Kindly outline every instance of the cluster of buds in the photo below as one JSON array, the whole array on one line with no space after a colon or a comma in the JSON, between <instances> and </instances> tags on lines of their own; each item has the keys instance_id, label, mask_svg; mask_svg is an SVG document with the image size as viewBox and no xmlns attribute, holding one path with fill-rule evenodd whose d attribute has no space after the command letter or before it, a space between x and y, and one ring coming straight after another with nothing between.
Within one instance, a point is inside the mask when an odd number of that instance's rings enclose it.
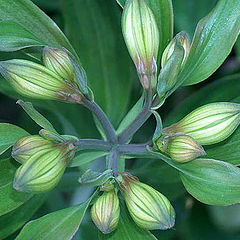
<instances>
[{"instance_id":1,"label":"cluster of buds","mask_svg":"<svg viewBox=\"0 0 240 240\"><path fill-rule=\"evenodd\" d=\"M158 78L157 75L157 61L158 53L160 41L159 31L155 16L145 0L129 0L125 3L122 19L122 25L123 35L131 57L136 67L142 85L145 90L153 89L154 91L158 82L157 91L160 98L164 97L168 91L172 90L177 84L178 76L189 54L190 48L190 40L188 36L185 32L180 32L173 38L164 51L161 60L162 68Z\"/></svg>"},{"instance_id":2,"label":"cluster of buds","mask_svg":"<svg viewBox=\"0 0 240 240\"><path fill-rule=\"evenodd\" d=\"M0 72L3 77L10 82L10 83L16 91L25 96L32 98L51 100L56 100L68 102L81 103L84 96L78 84L76 79L74 67L67 51L62 50L48 47L43 48L43 61L45 66L31 61L26 60L16 59L5 61L0 62Z\"/></svg>"},{"instance_id":3,"label":"cluster of buds","mask_svg":"<svg viewBox=\"0 0 240 240\"><path fill-rule=\"evenodd\" d=\"M176 123L169 127L163 129L164 134L171 135L175 135L184 134L189 136L196 140L199 144L204 145L209 145L221 142L230 136L236 129L240 123L240 104L224 102L214 103L208 104L198 108L190 113L177 123Z\"/></svg>"},{"instance_id":4,"label":"cluster of buds","mask_svg":"<svg viewBox=\"0 0 240 240\"><path fill-rule=\"evenodd\" d=\"M157 80L157 67L156 63L158 54L159 42L159 32L157 24L154 16L151 10L147 5L145 1L141 0L127 0L124 9L122 19L122 23L123 35L130 54L132 59L135 64L140 80L144 89L155 88Z\"/></svg>"},{"instance_id":5,"label":"cluster of buds","mask_svg":"<svg viewBox=\"0 0 240 240\"><path fill-rule=\"evenodd\" d=\"M172 159L179 162L186 162L201 156L205 155L205 151L201 145L209 145L218 143L228 138L236 129L240 123L240 104L223 102L214 103L208 104L198 108L186 116L178 122L168 127L163 129L163 137L161 137L156 141L156 145L159 150L165 153L169 154Z\"/></svg>"},{"instance_id":6,"label":"cluster of buds","mask_svg":"<svg viewBox=\"0 0 240 240\"><path fill-rule=\"evenodd\" d=\"M32 136L28 136L24 137L17 141L13 147L12 151L12 155L15 160L22 164L16 171L13 186L17 191L39 193L51 190L53 188L57 185L61 178L68 164L73 157L75 153L76 148L72 142L56 142L52 140L44 139L43 137L36 135Z\"/></svg>"},{"instance_id":7,"label":"cluster of buds","mask_svg":"<svg viewBox=\"0 0 240 240\"><path fill-rule=\"evenodd\" d=\"M96 201L93 205L91 209L91 216L94 223L97 227L103 234L107 234L110 233L116 229L119 221L120 215L120 209L119 200L117 194L117 190L115 189L113 184L108 184L108 185L107 189L106 187L102 188L103 192L102 194Z\"/></svg>"},{"instance_id":8,"label":"cluster of buds","mask_svg":"<svg viewBox=\"0 0 240 240\"><path fill-rule=\"evenodd\" d=\"M165 230L174 226L175 222L175 212L169 200L162 194L146 184L140 182L137 178L126 172L120 173L116 179L122 195L126 203L129 213L136 224L141 228L148 230L153 230L158 229ZM93 205L91 209L91 216L93 221L97 227L102 233L106 234L110 233L116 229L120 218L120 205L116 187L113 182L102 185L101 189L103 192Z\"/></svg>"}]
</instances>

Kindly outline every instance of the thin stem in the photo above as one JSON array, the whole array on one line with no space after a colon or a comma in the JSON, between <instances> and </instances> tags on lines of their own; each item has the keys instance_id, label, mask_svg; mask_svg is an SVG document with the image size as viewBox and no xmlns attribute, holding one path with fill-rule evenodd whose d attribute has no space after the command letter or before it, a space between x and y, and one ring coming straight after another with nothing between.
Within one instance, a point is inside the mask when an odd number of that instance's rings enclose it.
<instances>
[{"instance_id":1,"label":"thin stem","mask_svg":"<svg viewBox=\"0 0 240 240\"><path fill-rule=\"evenodd\" d=\"M128 141L141 127L148 119L151 115L152 114L151 110L152 100L152 95L151 90L150 90L146 92L146 98L144 106L142 110L137 116L132 123L119 134L119 141L121 144L125 143L129 142Z\"/></svg>"},{"instance_id":2,"label":"thin stem","mask_svg":"<svg viewBox=\"0 0 240 240\"><path fill-rule=\"evenodd\" d=\"M147 143L141 144L123 144L118 146L118 151L121 153L119 154L136 155L143 155L148 153L147 146L150 146L151 144L151 142Z\"/></svg>"},{"instance_id":3,"label":"thin stem","mask_svg":"<svg viewBox=\"0 0 240 240\"><path fill-rule=\"evenodd\" d=\"M77 151L86 150L95 150L110 151L112 147L112 144L108 142L102 140L94 139L81 139L76 142L73 144L77 147Z\"/></svg>"},{"instance_id":4,"label":"thin stem","mask_svg":"<svg viewBox=\"0 0 240 240\"><path fill-rule=\"evenodd\" d=\"M120 158L120 154L118 150L116 149L115 149L111 151L109 155L109 160L108 169L111 169L113 171L113 175L116 176L118 172L118 165Z\"/></svg>"},{"instance_id":5,"label":"thin stem","mask_svg":"<svg viewBox=\"0 0 240 240\"><path fill-rule=\"evenodd\" d=\"M117 143L117 136L115 130L113 126L106 115L100 107L99 105L92 101L85 99L83 101L83 105L89 109L89 110L93 112L98 119L102 126L105 132L107 138L109 142L113 143Z\"/></svg>"}]
</instances>

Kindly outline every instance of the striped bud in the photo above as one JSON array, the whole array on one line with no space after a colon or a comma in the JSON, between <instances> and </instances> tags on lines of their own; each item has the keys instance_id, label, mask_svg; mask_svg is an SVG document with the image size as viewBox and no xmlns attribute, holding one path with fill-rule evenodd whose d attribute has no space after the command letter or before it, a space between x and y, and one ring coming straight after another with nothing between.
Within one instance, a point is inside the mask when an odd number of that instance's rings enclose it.
<instances>
[{"instance_id":1,"label":"striped bud","mask_svg":"<svg viewBox=\"0 0 240 240\"><path fill-rule=\"evenodd\" d=\"M32 98L53 100L57 100L69 102L76 102L80 103L83 96L75 84L66 81L54 72L43 66L39 64L30 61L18 59L14 59L12 60L4 61L0 62L0 72L3 77L10 82L14 89L21 94L28 97Z\"/></svg>"},{"instance_id":2,"label":"striped bud","mask_svg":"<svg viewBox=\"0 0 240 240\"><path fill-rule=\"evenodd\" d=\"M190 48L190 39L187 33L183 31L179 33L173 38L164 51L162 56L161 63L162 68L164 68L168 61L172 55L177 44L183 48L184 50L184 56L182 60L182 64L184 63L186 59L189 54Z\"/></svg>"},{"instance_id":3,"label":"striped bud","mask_svg":"<svg viewBox=\"0 0 240 240\"><path fill-rule=\"evenodd\" d=\"M108 191L103 193L97 200L94 204L91 209L91 216L93 221L97 227L102 233L106 234L110 233L115 230L118 224L120 215L120 211L119 200L117 195L114 189L112 191Z\"/></svg>"},{"instance_id":4,"label":"striped bud","mask_svg":"<svg viewBox=\"0 0 240 240\"><path fill-rule=\"evenodd\" d=\"M208 145L217 143L222 141L229 137L236 129L240 123L240 104L223 102L215 103L208 104L198 108L189 114L177 123L167 128L163 129L163 134L164 133L170 136L178 134L184 134L190 136L196 140L199 144L204 145Z\"/></svg>"},{"instance_id":5,"label":"striped bud","mask_svg":"<svg viewBox=\"0 0 240 240\"><path fill-rule=\"evenodd\" d=\"M59 49L53 48L46 46L43 50L43 61L45 66L49 69L54 72L62 78L74 83L75 81L75 79L74 68L70 59L68 55L69 54L64 51Z\"/></svg>"},{"instance_id":6,"label":"striped bud","mask_svg":"<svg viewBox=\"0 0 240 240\"><path fill-rule=\"evenodd\" d=\"M54 142L50 141L47 140L37 135L33 135L31 136L27 136L20 139L15 143L12 149L12 157L17 161L22 164L26 162L34 153L36 153L41 150L50 148L54 146L55 144Z\"/></svg>"},{"instance_id":7,"label":"striped bud","mask_svg":"<svg viewBox=\"0 0 240 240\"><path fill-rule=\"evenodd\" d=\"M150 8L146 4L145 0L128 0L124 8L122 19L122 25L123 35L130 54L135 64L142 84L145 89L156 86L156 81L157 67L156 63L157 59L159 44L159 33L155 18Z\"/></svg>"},{"instance_id":8,"label":"striped bud","mask_svg":"<svg viewBox=\"0 0 240 240\"><path fill-rule=\"evenodd\" d=\"M165 153L166 153L175 161L184 163L192 160L200 156L202 156L206 154L202 146L191 137L186 135L179 135L181 136L171 137L167 137L163 139L159 139L156 143L157 146L159 150Z\"/></svg>"},{"instance_id":9,"label":"striped bud","mask_svg":"<svg viewBox=\"0 0 240 240\"><path fill-rule=\"evenodd\" d=\"M17 191L39 193L51 190L53 188L57 185L61 178L69 162L73 158L75 151L75 146L71 143L62 143L51 145L45 148L36 151L28 158L25 163L16 170L13 186Z\"/></svg>"},{"instance_id":10,"label":"striped bud","mask_svg":"<svg viewBox=\"0 0 240 240\"><path fill-rule=\"evenodd\" d=\"M165 230L171 228L175 223L175 212L171 204L167 198L159 192L147 185L138 181L139 180L132 176L128 173L121 173L118 179L121 189L122 194L126 202L127 207L131 216L137 225L142 228L149 230L160 229Z\"/></svg>"}]
</instances>

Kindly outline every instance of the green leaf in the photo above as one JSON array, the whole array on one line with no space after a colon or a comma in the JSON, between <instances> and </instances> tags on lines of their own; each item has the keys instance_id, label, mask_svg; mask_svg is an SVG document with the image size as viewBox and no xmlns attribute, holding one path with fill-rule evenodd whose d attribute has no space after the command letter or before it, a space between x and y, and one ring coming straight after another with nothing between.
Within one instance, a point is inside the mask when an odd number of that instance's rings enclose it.
<instances>
[{"instance_id":1,"label":"green leaf","mask_svg":"<svg viewBox=\"0 0 240 240\"><path fill-rule=\"evenodd\" d=\"M145 94L143 93L141 97L137 102L131 109L123 119L118 127L117 131L115 132L118 134L120 134L137 116L141 111L143 107L145 98L144 96Z\"/></svg>"},{"instance_id":2,"label":"green leaf","mask_svg":"<svg viewBox=\"0 0 240 240\"><path fill-rule=\"evenodd\" d=\"M18 100L17 102L31 118L34 122L35 122L41 127L44 129L48 130L56 134L58 134L56 130L54 128L52 124L41 114L33 107L32 103L28 102L25 102L21 100Z\"/></svg>"},{"instance_id":3,"label":"green leaf","mask_svg":"<svg viewBox=\"0 0 240 240\"><path fill-rule=\"evenodd\" d=\"M131 70L130 58L128 55L121 32L120 23L120 10L114 1L98 0L99 1L85 0L81 0L77 1L73 0L63 0L63 8L67 35L73 44L79 54L83 66L87 74L90 87L94 93L95 100L104 110L115 126L119 123L127 108L130 94L131 84Z\"/></svg>"},{"instance_id":4,"label":"green leaf","mask_svg":"<svg viewBox=\"0 0 240 240\"><path fill-rule=\"evenodd\" d=\"M17 240L35 239L36 240L66 240L71 239L78 229L81 223L85 213L91 201L92 196L88 201L82 204L67 208L48 214L42 217L32 221L26 224L16 239Z\"/></svg>"},{"instance_id":5,"label":"green leaf","mask_svg":"<svg viewBox=\"0 0 240 240\"><path fill-rule=\"evenodd\" d=\"M240 190L239 186L240 182L240 169L230 164L215 160L207 159L198 159L193 161L186 164L182 164L182 166L178 166L181 170L180 176L187 191L197 199L202 202L206 204L217 205L222 206L234 204L240 202Z\"/></svg>"},{"instance_id":6,"label":"green leaf","mask_svg":"<svg viewBox=\"0 0 240 240\"><path fill-rule=\"evenodd\" d=\"M155 115L156 123L156 128L154 134L152 138L153 142L155 143L156 140L161 136L162 132L162 121L160 115L157 113L159 112L153 111L154 117Z\"/></svg>"},{"instance_id":7,"label":"green leaf","mask_svg":"<svg viewBox=\"0 0 240 240\"><path fill-rule=\"evenodd\" d=\"M69 167L86 167L92 162L96 159L107 155L109 153L102 151L86 150L84 151L80 151L82 152L77 153L73 160L70 162Z\"/></svg>"},{"instance_id":8,"label":"green leaf","mask_svg":"<svg viewBox=\"0 0 240 240\"><path fill-rule=\"evenodd\" d=\"M206 0L200 0L202 1L196 0L174 0L173 3L174 12L175 24L178 32L183 30L187 32L190 36L193 36L195 28L196 28L198 21L211 11L211 10L216 4L217 0L210 0L212 1ZM186 11L187 9L191 9L191 11Z\"/></svg>"},{"instance_id":9,"label":"green leaf","mask_svg":"<svg viewBox=\"0 0 240 240\"><path fill-rule=\"evenodd\" d=\"M173 34L173 12L172 1L170 0L146 0L146 2L152 11L155 17L158 26L159 32L159 36L160 44L159 46L158 61L159 68L160 66L161 57L164 50L172 38ZM124 7L126 0L117 0L121 7Z\"/></svg>"},{"instance_id":10,"label":"green leaf","mask_svg":"<svg viewBox=\"0 0 240 240\"><path fill-rule=\"evenodd\" d=\"M65 47L74 54L74 51L71 46L69 42L65 36L62 32L52 20L34 4L29 0L0 0L0 20L5 21L11 21L15 22L20 25L35 36L36 38L52 47L60 48Z\"/></svg>"},{"instance_id":11,"label":"green leaf","mask_svg":"<svg viewBox=\"0 0 240 240\"><path fill-rule=\"evenodd\" d=\"M172 167L168 164L164 162L160 162L156 157L153 159L138 159L134 164L131 170L131 173L141 179L141 181L146 183L162 193L171 201L174 201L186 192L180 178L179 173L176 169ZM153 177L149 178L149 176L156 176L158 177Z\"/></svg>"},{"instance_id":12,"label":"green leaf","mask_svg":"<svg viewBox=\"0 0 240 240\"><path fill-rule=\"evenodd\" d=\"M16 141L25 136L29 135L26 131L19 127L11 124L5 123L0 123L0 155L6 151L8 149L15 144Z\"/></svg>"},{"instance_id":13,"label":"green leaf","mask_svg":"<svg viewBox=\"0 0 240 240\"><path fill-rule=\"evenodd\" d=\"M234 204L240 202L240 190L239 186L240 182L240 169L228 163L216 160L210 159L197 159L187 163L177 163L172 160L166 156L158 152L149 149L152 155L164 161L179 171L181 179L187 191L194 197L198 200L206 204L214 205L223 206Z\"/></svg>"},{"instance_id":14,"label":"green leaf","mask_svg":"<svg viewBox=\"0 0 240 240\"><path fill-rule=\"evenodd\" d=\"M157 240L150 232L140 228L134 223L130 216L124 203L122 202L121 201L121 205L120 218L119 223L117 229L112 233L105 235L101 233L99 233L99 240L148 240Z\"/></svg>"},{"instance_id":15,"label":"green leaf","mask_svg":"<svg viewBox=\"0 0 240 240\"><path fill-rule=\"evenodd\" d=\"M200 21L196 29L189 56L183 69L179 76L179 82L189 85L195 84L204 80L209 77L212 73L216 71L230 53L234 44L236 41L239 34L240 28L240 7L239 0L219 0L215 8L204 18Z\"/></svg>"},{"instance_id":16,"label":"green leaf","mask_svg":"<svg viewBox=\"0 0 240 240\"><path fill-rule=\"evenodd\" d=\"M206 150L208 159L209 157L213 158L230 163L236 166L240 166L240 148L239 144L240 136L240 128L238 128L232 136L225 141L219 144L213 146Z\"/></svg>"},{"instance_id":17,"label":"green leaf","mask_svg":"<svg viewBox=\"0 0 240 240\"><path fill-rule=\"evenodd\" d=\"M102 173L93 171L90 169L88 169L81 177L80 179L79 177L79 182L82 184L92 186L100 186L106 182L108 180L112 178L113 178L112 172L113 171L109 169L103 172Z\"/></svg>"},{"instance_id":18,"label":"green leaf","mask_svg":"<svg viewBox=\"0 0 240 240\"><path fill-rule=\"evenodd\" d=\"M240 99L238 98L240 89L239 81L240 75L236 74L231 76L225 77L205 86L195 93L191 95L183 101L172 111L171 111L166 120L164 126L168 126L176 122L193 110L202 105L213 102L229 101L233 102L240 103ZM240 148L239 144L240 128L238 128L230 137L221 143L206 147L207 156L206 157L228 162L235 165L240 165Z\"/></svg>"},{"instance_id":19,"label":"green leaf","mask_svg":"<svg viewBox=\"0 0 240 240\"><path fill-rule=\"evenodd\" d=\"M72 54L67 51L67 53L74 69L75 77L76 80L78 84L79 88L84 95L85 96L91 97L91 94L90 96L87 82L87 78L86 73L82 66L76 63Z\"/></svg>"},{"instance_id":20,"label":"green leaf","mask_svg":"<svg viewBox=\"0 0 240 240\"><path fill-rule=\"evenodd\" d=\"M240 74L237 74L229 76L217 80L209 84L192 94L181 102L175 106L175 108L168 114L166 119L164 119L164 125L165 127L178 121L186 115L195 109L205 104L216 102L224 102L230 101L235 98L239 97L240 87L239 81L240 77Z\"/></svg>"},{"instance_id":21,"label":"green leaf","mask_svg":"<svg viewBox=\"0 0 240 240\"><path fill-rule=\"evenodd\" d=\"M16 209L9 213L0 217L0 227L1 225L0 232L0 239L4 239L8 236L15 232L18 229L24 225L32 216L42 204L45 200L45 196L41 195L36 195Z\"/></svg>"},{"instance_id":22,"label":"green leaf","mask_svg":"<svg viewBox=\"0 0 240 240\"><path fill-rule=\"evenodd\" d=\"M95 114L92 114L95 125L103 140L107 141L106 133L105 132L100 122L96 116Z\"/></svg>"},{"instance_id":23,"label":"green leaf","mask_svg":"<svg viewBox=\"0 0 240 240\"><path fill-rule=\"evenodd\" d=\"M236 44L237 58L240 63L240 37L238 37L238 39L236 43Z\"/></svg>"},{"instance_id":24,"label":"green leaf","mask_svg":"<svg viewBox=\"0 0 240 240\"><path fill-rule=\"evenodd\" d=\"M10 21L0 21L0 51L16 51L27 47L40 46L46 45L44 42L38 39L35 36L20 25L14 22Z\"/></svg>"},{"instance_id":25,"label":"green leaf","mask_svg":"<svg viewBox=\"0 0 240 240\"><path fill-rule=\"evenodd\" d=\"M0 216L1 216L10 212L22 205L32 197L32 194L21 193L16 191L13 187L13 180L15 172L18 168L18 164L12 159L2 159L4 160L0 160Z\"/></svg>"}]
</instances>

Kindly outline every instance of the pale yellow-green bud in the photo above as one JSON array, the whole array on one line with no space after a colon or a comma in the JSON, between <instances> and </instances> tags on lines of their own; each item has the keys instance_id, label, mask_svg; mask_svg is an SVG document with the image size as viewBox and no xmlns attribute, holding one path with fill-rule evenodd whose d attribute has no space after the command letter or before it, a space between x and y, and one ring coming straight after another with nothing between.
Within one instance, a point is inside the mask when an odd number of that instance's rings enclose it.
<instances>
[{"instance_id":1,"label":"pale yellow-green bud","mask_svg":"<svg viewBox=\"0 0 240 240\"><path fill-rule=\"evenodd\" d=\"M136 178L132 176L128 173L121 173L118 179L121 189L122 194L126 202L127 207L131 216L137 225L142 228L149 230L160 229L164 230L173 227L175 223L175 212L171 204L167 198L162 194L151 187L143 183L139 182Z\"/></svg>"},{"instance_id":2,"label":"pale yellow-green bud","mask_svg":"<svg viewBox=\"0 0 240 240\"><path fill-rule=\"evenodd\" d=\"M33 135L31 136L27 136L20 139L15 143L12 149L12 157L17 161L20 163L24 163L35 153L36 153L41 150L50 148L56 145L55 144L53 141L49 141L37 135Z\"/></svg>"},{"instance_id":3,"label":"pale yellow-green bud","mask_svg":"<svg viewBox=\"0 0 240 240\"><path fill-rule=\"evenodd\" d=\"M100 196L94 204L91 209L91 216L93 221L97 227L102 233L106 234L110 233L115 230L118 224L120 215L120 211L119 200L117 194L114 189L113 190L105 192Z\"/></svg>"},{"instance_id":4,"label":"pale yellow-green bud","mask_svg":"<svg viewBox=\"0 0 240 240\"><path fill-rule=\"evenodd\" d=\"M57 185L61 178L69 162L74 156L76 147L71 143L59 143L40 150L31 155L28 160L21 165L16 172L15 175L13 186L17 191L26 192L39 193L51 190L53 188Z\"/></svg>"},{"instance_id":5,"label":"pale yellow-green bud","mask_svg":"<svg viewBox=\"0 0 240 240\"><path fill-rule=\"evenodd\" d=\"M202 156L206 154L202 146L191 137L186 135L178 135L180 136L171 137L167 137L163 139L159 139L156 143L157 146L159 150L165 153L166 153L175 161L184 163L192 160L200 156Z\"/></svg>"},{"instance_id":6,"label":"pale yellow-green bud","mask_svg":"<svg viewBox=\"0 0 240 240\"><path fill-rule=\"evenodd\" d=\"M125 5L123 12L122 21L122 25L123 35L130 54L135 64L142 84L145 89L156 86L156 81L157 67L156 63L157 59L159 44L159 33L155 18L150 8L146 4L145 0L128 0Z\"/></svg>"},{"instance_id":7,"label":"pale yellow-green bud","mask_svg":"<svg viewBox=\"0 0 240 240\"><path fill-rule=\"evenodd\" d=\"M46 46L43 50L43 60L44 64L47 68L51 70L64 79L74 83L75 81L75 73L74 68L70 59L67 52L64 51L59 49L53 48Z\"/></svg>"},{"instance_id":8,"label":"pale yellow-green bud","mask_svg":"<svg viewBox=\"0 0 240 240\"><path fill-rule=\"evenodd\" d=\"M208 104L198 108L189 114L177 123L167 128L163 129L163 133L172 136L178 134L184 134L190 136L196 140L199 144L204 145L208 145L217 143L222 141L229 137L236 129L240 123L240 104L224 102L217 103Z\"/></svg>"},{"instance_id":9,"label":"pale yellow-green bud","mask_svg":"<svg viewBox=\"0 0 240 240\"><path fill-rule=\"evenodd\" d=\"M0 62L0 72L3 77L10 82L16 91L25 96L32 98L53 100L57 100L69 102L76 102L80 103L83 96L75 84L66 81L54 72L43 66L39 64L26 60L16 59L5 61Z\"/></svg>"},{"instance_id":10,"label":"pale yellow-green bud","mask_svg":"<svg viewBox=\"0 0 240 240\"><path fill-rule=\"evenodd\" d=\"M179 33L171 40L171 41L165 49L162 56L161 63L162 68L164 68L168 61L172 55L174 51L176 44L183 47L184 51L184 56L182 61L182 65L183 65L185 61L188 56L190 49L190 39L187 33L183 31Z\"/></svg>"}]
</instances>

